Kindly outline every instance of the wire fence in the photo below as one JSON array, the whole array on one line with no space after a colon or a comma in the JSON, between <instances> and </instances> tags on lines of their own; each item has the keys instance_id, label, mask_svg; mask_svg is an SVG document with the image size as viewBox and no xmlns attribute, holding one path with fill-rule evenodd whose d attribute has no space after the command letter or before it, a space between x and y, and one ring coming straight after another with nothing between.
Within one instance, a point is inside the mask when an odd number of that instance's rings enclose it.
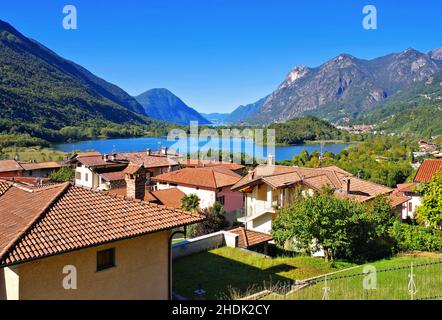
<instances>
[{"instance_id":1,"label":"wire fence","mask_svg":"<svg viewBox=\"0 0 442 320\"><path fill-rule=\"evenodd\" d=\"M396 266L392 266L387 268L376 268L370 265L361 266L360 269L345 271L338 275L323 276L304 281L297 281L296 283L279 285L273 287L271 291L264 299L281 300L442 300L442 260L427 260L420 258L413 258Z\"/></svg>"}]
</instances>

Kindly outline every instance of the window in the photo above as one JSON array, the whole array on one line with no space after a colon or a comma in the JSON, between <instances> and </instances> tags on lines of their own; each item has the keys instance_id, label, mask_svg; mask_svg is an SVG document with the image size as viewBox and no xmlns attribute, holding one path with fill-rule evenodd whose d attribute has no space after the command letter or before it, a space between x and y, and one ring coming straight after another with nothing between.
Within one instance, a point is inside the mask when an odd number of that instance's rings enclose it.
<instances>
[{"instance_id":1,"label":"window","mask_svg":"<svg viewBox=\"0 0 442 320\"><path fill-rule=\"evenodd\" d=\"M225 203L225 196L220 196L222 197L218 197L217 201L221 204L224 205Z\"/></svg>"},{"instance_id":2,"label":"window","mask_svg":"<svg viewBox=\"0 0 442 320\"><path fill-rule=\"evenodd\" d=\"M88 173L85 173L85 182L88 182Z\"/></svg>"},{"instance_id":3,"label":"window","mask_svg":"<svg viewBox=\"0 0 442 320\"><path fill-rule=\"evenodd\" d=\"M110 249L99 251L97 253L97 271L101 271L115 266L115 250L116 249L112 248Z\"/></svg>"},{"instance_id":4,"label":"window","mask_svg":"<svg viewBox=\"0 0 442 320\"><path fill-rule=\"evenodd\" d=\"M412 209L412 202L410 202L412 201L408 202L408 209L411 213Z\"/></svg>"},{"instance_id":5,"label":"window","mask_svg":"<svg viewBox=\"0 0 442 320\"><path fill-rule=\"evenodd\" d=\"M76 172L75 174L75 178L78 180L81 180L81 172Z\"/></svg>"}]
</instances>

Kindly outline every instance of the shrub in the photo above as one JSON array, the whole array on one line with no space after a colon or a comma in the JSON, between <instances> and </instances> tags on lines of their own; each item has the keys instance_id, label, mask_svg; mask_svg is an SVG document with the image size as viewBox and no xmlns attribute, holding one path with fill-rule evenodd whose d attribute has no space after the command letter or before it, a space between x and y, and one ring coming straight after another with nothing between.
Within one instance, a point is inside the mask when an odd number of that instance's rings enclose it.
<instances>
[{"instance_id":1,"label":"shrub","mask_svg":"<svg viewBox=\"0 0 442 320\"><path fill-rule=\"evenodd\" d=\"M391 236L395 238L396 245L395 249L398 251L421 251L442 252L442 232L434 229L425 227L418 225L411 225L395 222L391 230Z\"/></svg>"}]
</instances>

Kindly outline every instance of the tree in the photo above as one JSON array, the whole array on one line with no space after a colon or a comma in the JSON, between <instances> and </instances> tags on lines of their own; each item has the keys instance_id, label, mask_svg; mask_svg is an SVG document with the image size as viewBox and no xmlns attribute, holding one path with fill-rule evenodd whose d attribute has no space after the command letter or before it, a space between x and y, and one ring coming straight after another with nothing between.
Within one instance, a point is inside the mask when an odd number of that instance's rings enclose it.
<instances>
[{"instance_id":1,"label":"tree","mask_svg":"<svg viewBox=\"0 0 442 320\"><path fill-rule=\"evenodd\" d=\"M194 212L198 211L199 207L200 200L196 194L188 194L190 195L185 195L181 200L181 209L185 211Z\"/></svg>"},{"instance_id":2,"label":"tree","mask_svg":"<svg viewBox=\"0 0 442 320\"><path fill-rule=\"evenodd\" d=\"M418 192L424 195L422 199L421 203L417 210L417 218L419 222L442 231L442 171L434 175L432 182L425 184L423 184L417 188L417 192Z\"/></svg>"},{"instance_id":3,"label":"tree","mask_svg":"<svg viewBox=\"0 0 442 320\"><path fill-rule=\"evenodd\" d=\"M64 182L73 181L75 175L75 171L71 168L67 167L63 167L56 171L53 171L49 176L49 180L53 182Z\"/></svg>"},{"instance_id":4,"label":"tree","mask_svg":"<svg viewBox=\"0 0 442 320\"><path fill-rule=\"evenodd\" d=\"M364 213L364 208L359 203L343 199L337 198L328 194L324 194L313 197L307 197L287 208L281 210L273 225L272 235L277 243L281 245L289 241L295 241L298 246L307 252L314 252L323 249L326 260L332 260L339 249L342 253L346 249L350 247L352 232L356 227L360 218Z\"/></svg>"},{"instance_id":5,"label":"tree","mask_svg":"<svg viewBox=\"0 0 442 320\"><path fill-rule=\"evenodd\" d=\"M391 208L385 199L375 199L373 203L367 206L352 200L336 197L328 192L312 197L298 197L292 206L282 209L273 223L272 230L272 236L278 245L283 246L290 242L294 243L298 248L308 253L322 249L327 260L338 258L350 259L356 261L364 260L381 257L390 254L393 245L388 236L388 231L393 221L393 214Z\"/></svg>"},{"instance_id":6,"label":"tree","mask_svg":"<svg viewBox=\"0 0 442 320\"><path fill-rule=\"evenodd\" d=\"M204 210L203 213L207 219L201 223L197 225L197 235L200 236L208 234L222 230L228 227L228 223L226 219L226 212L223 206L219 202L215 202L213 206L209 209Z\"/></svg>"}]
</instances>

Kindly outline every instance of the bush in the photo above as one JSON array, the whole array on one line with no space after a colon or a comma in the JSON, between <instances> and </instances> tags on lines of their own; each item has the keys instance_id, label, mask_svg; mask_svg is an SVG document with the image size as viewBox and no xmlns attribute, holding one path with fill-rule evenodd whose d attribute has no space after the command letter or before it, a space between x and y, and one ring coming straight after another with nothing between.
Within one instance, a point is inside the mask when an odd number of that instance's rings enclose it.
<instances>
[{"instance_id":1,"label":"bush","mask_svg":"<svg viewBox=\"0 0 442 320\"><path fill-rule=\"evenodd\" d=\"M391 230L391 234L394 238L396 243L396 251L419 251L442 252L442 232L437 230L417 225L410 225L396 222L393 226Z\"/></svg>"},{"instance_id":2,"label":"bush","mask_svg":"<svg viewBox=\"0 0 442 320\"><path fill-rule=\"evenodd\" d=\"M63 167L56 171L54 171L52 172L49 177L49 180L53 182L66 182L73 181L75 175L75 171L71 168L67 167Z\"/></svg>"}]
</instances>

